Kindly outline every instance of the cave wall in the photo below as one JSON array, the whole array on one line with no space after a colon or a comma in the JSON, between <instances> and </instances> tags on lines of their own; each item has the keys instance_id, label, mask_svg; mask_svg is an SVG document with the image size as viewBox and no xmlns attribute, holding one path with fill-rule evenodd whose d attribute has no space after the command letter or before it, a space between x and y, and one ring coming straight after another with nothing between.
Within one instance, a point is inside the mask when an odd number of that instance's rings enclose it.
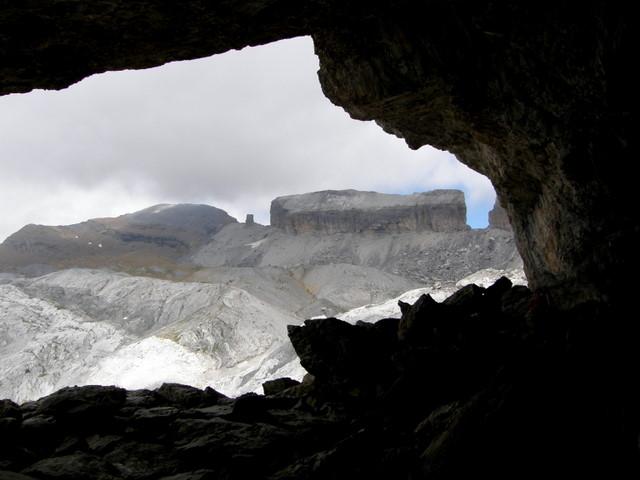
<instances>
[{"instance_id":1,"label":"cave wall","mask_svg":"<svg viewBox=\"0 0 640 480\"><path fill-rule=\"evenodd\" d=\"M466 0L364 2L257 0L251 2L188 0L184 2L104 0L57 0L49 2L26 1L17 6L0 3L0 94L29 91L34 88L63 88L92 73L129 68L145 68L171 61L202 57L232 49L300 35L312 35L320 64L319 78L325 95L356 119L376 121L385 131L403 138L412 149L427 144L454 152L461 161L489 177L510 217L531 287L568 306L591 300L614 303L624 296L626 280L622 275L638 268L638 214L633 200L634 183L628 171L636 145L631 133L634 115L630 105L636 78L626 70L631 59L631 7L618 2L506 1L481 2Z\"/></svg>"}]
</instances>

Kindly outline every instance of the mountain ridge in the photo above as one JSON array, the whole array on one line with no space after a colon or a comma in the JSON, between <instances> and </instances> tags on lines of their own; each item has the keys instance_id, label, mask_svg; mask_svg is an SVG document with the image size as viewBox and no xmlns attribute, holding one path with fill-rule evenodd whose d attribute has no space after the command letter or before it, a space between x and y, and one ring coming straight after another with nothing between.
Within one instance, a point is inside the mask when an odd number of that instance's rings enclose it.
<instances>
[{"instance_id":1,"label":"mountain ridge","mask_svg":"<svg viewBox=\"0 0 640 480\"><path fill-rule=\"evenodd\" d=\"M488 229L471 229L466 225L464 195L458 190L439 190L408 195L394 195L352 190L328 190L306 194L279 197L272 202L272 206L280 203L296 212L292 204L304 209L303 216L291 220L272 218L274 225L242 224L219 208L200 204L158 204L139 211L111 218L105 217L65 226L28 225L8 237L0 246L0 271L36 276L67 268L107 268L132 274L179 280L188 277L202 268L218 266L283 266L347 263L377 268L396 275L406 275L416 281L431 281L435 276L424 272L436 268L435 280L442 279L449 267L455 269L450 278L459 278L473 271L489 267L509 267L520 261L510 233L504 233L502 226L489 225ZM469 253L471 249L496 252L483 259ZM443 253L451 242L459 247L454 256ZM439 224L442 228L425 228L428 222ZM455 257L471 264L467 269ZM428 252L441 252L427 260ZM343 210L335 215L338 202ZM438 211L423 212L424 206ZM395 238L390 244L385 239Z\"/></svg>"},{"instance_id":2,"label":"mountain ridge","mask_svg":"<svg viewBox=\"0 0 640 480\"><path fill-rule=\"evenodd\" d=\"M204 205L161 204L114 218L94 219L69 226L26 226L0 246L0 288L0 394L20 401L33 399L69 385L94 383L115 384L129 388L155 388L163 382L187 383L202 388L211 385L230 396L259 390L263 382L282 375L301 379L304 372L286 334L286 325L300 325L306 318L340 316L353 321L370 319L382 312L398 315L397 300L411 298L419 290L440 298L453 292L460 279L492 267L491 279L509 270L517 272L521 264L511 232L497 228L438 231L418 228L416 223L408 230L393 225L380 229L363 229L358 222L348 233L318 229L290 233L281 227L239 222L222 210ZM351 211L354 204L373 197L372 209L359 209L369 226L388 216L389 196L368 192L347 191L343 211ZM449 191L390 198L408 213L417 197L447 206L464 199L462 192ZM317 193L291 197L296 201L315 202ZM339 191L319 192L334 198ZM11 265L6 257L20 254Z\"/></svg>"}]
</instances>

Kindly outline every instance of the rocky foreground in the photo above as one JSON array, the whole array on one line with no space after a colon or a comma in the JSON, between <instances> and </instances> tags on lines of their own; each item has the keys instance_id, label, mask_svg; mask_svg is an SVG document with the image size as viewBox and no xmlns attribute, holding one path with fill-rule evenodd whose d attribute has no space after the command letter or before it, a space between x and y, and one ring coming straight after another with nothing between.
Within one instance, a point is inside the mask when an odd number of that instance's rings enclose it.
<instances>
[{"instance_id":1,"label":"rocky foreground","mask_svg":"<svg viewBox=\"0 0 640 480\"><path fill-rule=\"evenodd\" d=\"M632 385L635 365L625 346L634 342L625 335L603 335L598 323L605 313L587 308L560 315L549 307L543 296L503 278L487 289L469 284L439 304L425 294L413 305L401 304L402 318L354 325L332 318L306 321L304 325L289 327L289 337L309 374L302 383L283 379L264 384L265 395L248 394L232 400L213 390L166 384L154 391L91 386L64 389L40 400L19 405L6 400L0 403L0 479L237 479L472 478L580 478L638 478L638 403Z\"/></svg>"}]
</instances>

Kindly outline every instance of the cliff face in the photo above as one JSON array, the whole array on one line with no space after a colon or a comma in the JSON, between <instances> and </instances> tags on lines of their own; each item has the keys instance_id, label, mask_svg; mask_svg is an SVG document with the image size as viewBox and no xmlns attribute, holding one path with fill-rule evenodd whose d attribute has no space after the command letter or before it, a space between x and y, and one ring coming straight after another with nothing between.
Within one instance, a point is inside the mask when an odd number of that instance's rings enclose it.
<instances>
[{"instance_id":1,"label":"cliff face","mask_svg":"<svg viewBox=\"0 0 640 480\"><path fill-rule=\"evenodd\" d=\"M498 199L496 199L493 209L489 212L488 217L489 228L495 228L510 231L512 230L508 215L506 211L500 204Z\"/></svg>"},{"instance_id":2,"label":"cliff face","mask_svg":"<svg viewBox=\"0 0 640 480\"><path fill-rule=\"evenodd\" d=\"M387 233L421 231L448 232L465 230L469 228L466 224L466 208L463 192L454 190L439 190L409 195L394 195L352 190L335 191L331 190L299 195L294 195L276 198L271 204L271 225L292 234L318 232L328 234L342 233L379 232Z\"/></svg>"}]
</instances>

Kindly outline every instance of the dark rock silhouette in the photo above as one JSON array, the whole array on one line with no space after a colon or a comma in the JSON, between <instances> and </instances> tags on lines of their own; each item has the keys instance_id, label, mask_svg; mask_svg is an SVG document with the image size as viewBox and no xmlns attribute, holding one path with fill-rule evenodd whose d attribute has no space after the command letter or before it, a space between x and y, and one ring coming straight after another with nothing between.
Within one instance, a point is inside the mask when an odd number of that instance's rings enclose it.
<instances>
[{"instance_id":1,"label":"dark rock silhouette","mask_svg":"<svg viewBox=\"0 0 640 480\"><path fill-rule=\"evenodd\" d=\"M108 479L314 479L393 478L402 479L509 478L540 478L552 471L567 477L638 478L640 457L637 446L639 404L630 402L629 391L614 387L634 369L629 365L619 370L622 344L617 335L603 335L598 311L574 310L570 314L552 309L526 287L513 287L504 277L487 289L470 284L439 304L425 296L413 305L403 304L402 318L351 325L336 319L308 320L304 326L289 328L291 340L309 374L302 384L285 378L264 384L267 395L248 394L233 400L213 391L167 383L155 391L92 386L64 389L37 401L18 405L6 400L0 402L0 478L67 479L93 478Z\"/></svg>"}]
</instances>

